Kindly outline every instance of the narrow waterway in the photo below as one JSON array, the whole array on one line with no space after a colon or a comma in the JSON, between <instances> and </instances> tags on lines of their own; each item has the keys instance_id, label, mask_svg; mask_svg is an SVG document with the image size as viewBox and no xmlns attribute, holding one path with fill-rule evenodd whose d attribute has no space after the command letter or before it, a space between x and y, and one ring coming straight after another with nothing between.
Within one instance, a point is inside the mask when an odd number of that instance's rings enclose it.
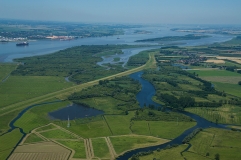
<instances>
[{"instance_id":1,"label":"narrow waterway","mask_svg":"<svg viewBox=\"0 0 241 160\"><path fill-rule=\"evenodd\" d=\"M179 113L181 113L192 118L193 119L197 122L196 126L193 127L185 131L180 135L174 139L169 142L160 145L142 148L130 151L118 157L117 160L126 160L130 158L133 155L137 153L142 152L153 151L159 148L162 149L169 145L183 144L182 143L183 139L197 128L203 128L203 129L211 127L218 128L222 128L227 130L226 125L218 124L213 123L197 115L184 111L179 111ZM156 106L161 106L156 103L152 101L152 98L155 93L155 89L152 84L141 77L143 73L144 72L138 72L131 75L129 76L132 78L139 81L142 86L142 90L138 93L136 97L139 103L141 104L144 102L143 99L145 96L145 100L146 104L152 104Z\"/></svg>"}]
</instances>

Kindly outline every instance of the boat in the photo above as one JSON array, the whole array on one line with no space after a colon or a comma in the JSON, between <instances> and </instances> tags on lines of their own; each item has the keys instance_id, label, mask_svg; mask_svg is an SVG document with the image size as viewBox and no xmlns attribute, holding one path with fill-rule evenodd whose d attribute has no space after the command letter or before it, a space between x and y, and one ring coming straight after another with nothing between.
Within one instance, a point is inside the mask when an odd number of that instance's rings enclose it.
<instances>
[{"instance_id":1,"label":"boat","mask_svg":"<svg viewBox=\"0 0 241 160\"><path fill-rule=\"evenodd\" d=\"M20 42L22 43L17 43L16 46L28 46L30 44L27 42Z\"/></svg>"}]
</instances>

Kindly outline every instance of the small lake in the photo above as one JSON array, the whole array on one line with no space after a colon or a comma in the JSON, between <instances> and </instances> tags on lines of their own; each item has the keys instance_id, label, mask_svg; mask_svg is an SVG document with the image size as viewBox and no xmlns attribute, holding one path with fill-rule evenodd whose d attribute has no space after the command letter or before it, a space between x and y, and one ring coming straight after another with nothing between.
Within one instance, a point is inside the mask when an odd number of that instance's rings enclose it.
<instances>
[{"instance_id":1,"label":"small lake","mask_svg":"<svg viewBox=\"0 0 241 160\"><path fill-rule=\"evenodd\" d=\"M81 118L91 117L104 114L104 112L93 108L87 107L81 105L75 104L71 104L73 105L68 105L68 106L58 110L51 112L48 114L51 119L68 120L68 116L70 120Z\"/></svg>"}]
</instances>

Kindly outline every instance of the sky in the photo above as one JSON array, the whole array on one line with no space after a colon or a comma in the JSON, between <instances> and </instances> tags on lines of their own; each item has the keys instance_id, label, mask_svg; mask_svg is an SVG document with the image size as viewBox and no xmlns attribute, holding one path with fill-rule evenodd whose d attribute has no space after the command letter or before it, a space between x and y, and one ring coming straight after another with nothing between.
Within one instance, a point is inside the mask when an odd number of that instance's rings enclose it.
<instances>
[{"instance_id":1,"label":"sky","mask_svg":"<svg viewBox=\"0 0 241 160\"><path fill-rule=\"evenodd\" d=\"M241 24L241 0L0 0L0 18L9 19L39 20L54 21L78 22L91 23L127 23L150 24Z\"/></svg>"}]
</instances>

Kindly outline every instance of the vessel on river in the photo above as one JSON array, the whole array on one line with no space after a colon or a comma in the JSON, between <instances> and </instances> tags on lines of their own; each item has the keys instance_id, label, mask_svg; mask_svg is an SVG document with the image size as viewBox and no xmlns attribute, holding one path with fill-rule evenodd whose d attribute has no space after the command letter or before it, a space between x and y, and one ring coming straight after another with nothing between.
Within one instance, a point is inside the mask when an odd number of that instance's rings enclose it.
<instances>
[{"instance_id":1,"label":"vessel on river","mask_svg":"<svg viewBox=\"0 0 241 160\"><path fill-rule=\"evenodd\" d=\"M16 46L28 46L30 44L27 42L20 42L22 43L17 43Z\"/></svg>"}]
</instances>

